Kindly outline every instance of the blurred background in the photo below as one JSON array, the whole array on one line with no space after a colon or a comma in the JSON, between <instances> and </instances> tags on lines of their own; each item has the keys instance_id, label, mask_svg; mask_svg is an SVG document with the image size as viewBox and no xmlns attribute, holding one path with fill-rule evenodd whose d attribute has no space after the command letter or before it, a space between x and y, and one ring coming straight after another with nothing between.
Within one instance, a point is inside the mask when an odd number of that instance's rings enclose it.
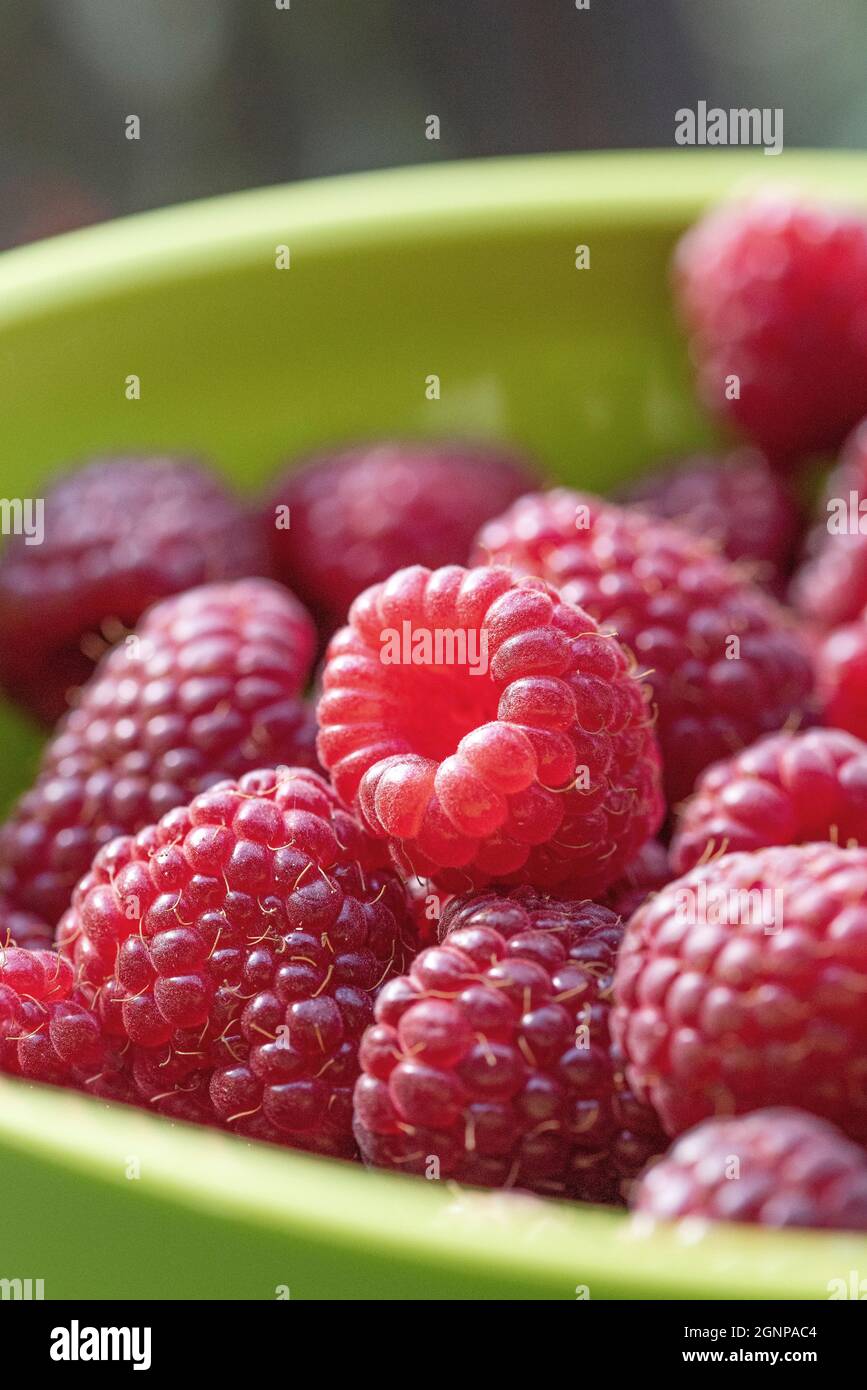
<instances>
[{"instance_id":1,"label":"blurred background","mask_svg":"<svg viewBox=\"0 0 867 1390\"><path fill-rule=\"evenodd\" d=\"M786 146L862 147L867 139L867 3L857 0L592 0L588 10L576 10L575 0L287 0L197 0L0 0L0 245L7 246L119 214L258 185L388 165L517 152L672 145L675 109L705 99L710 105L784 107ZM425 139L425 118L434 113L442 123L439 142ZM141 120L141 140L127 140L124 120L133 113Z\"/></svg>"}]
</instances>

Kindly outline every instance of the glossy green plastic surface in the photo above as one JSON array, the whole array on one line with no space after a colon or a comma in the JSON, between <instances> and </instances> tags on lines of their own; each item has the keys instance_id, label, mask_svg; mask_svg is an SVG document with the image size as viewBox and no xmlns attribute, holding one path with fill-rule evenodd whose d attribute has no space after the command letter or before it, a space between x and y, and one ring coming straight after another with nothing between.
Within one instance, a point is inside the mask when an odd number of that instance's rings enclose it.
<instances>
[{"instance_id":1,"label":"glossy green plastic surface","mask_svg":"<svg viewBox=\"0 0 867 1390\"><path fill-rule=\"evenodd\" d=\"M534 452L551 473L586 488L605 487L661 456L714 439L691 397L685 352L673 321L665 268L675 238L703 207L734 189L779 181L867 203L867 156L794 152L772 160L759 153L663 153L540 157L402 170L248 193L108 224L0 256L0 486L5 496L32 496L47 470L79 455L116 448L159 447L209 452L227 472L253 487L284 457L328 443L386 435L468 435L512 440ZM46 1297L195 1298L496 1298L699 1298L829 1297L830 1282L867 1269L867 1240L807 1233L777 1235L741 1229L647 1231L608 1211L469 1192L314 1159L7 1081L0 1084L0 1278L44 1278ZM2 710L0 792L7 797L25 785L37 742L18 715ZM578 246L589 247L590 269L575 268ZM127 398L132 376L140 381L140 399Z\"/></svg>"}]
</instances>

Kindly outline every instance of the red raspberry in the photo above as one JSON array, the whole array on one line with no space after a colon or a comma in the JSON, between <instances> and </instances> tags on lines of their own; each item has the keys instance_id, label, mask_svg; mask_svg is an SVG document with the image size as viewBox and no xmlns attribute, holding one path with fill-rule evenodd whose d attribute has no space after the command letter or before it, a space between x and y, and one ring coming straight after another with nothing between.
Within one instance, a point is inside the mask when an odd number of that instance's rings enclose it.
<instances>
[{"instance_id":1,"label":"red raspberry","mask_svg":"<svg viewBox=\"0 0 867 1390\"><path fill-rule=\"evenodd\" d=\"M695 538L677 527L568 489L525 497L480 532L479 552L561 587L563 600L581 606L630 648L648 674L658 706L657 730L670 802L690 793L697 775L711 762L777 728L804 710L811 691L812 675L805 642L778 604L747 581L738 568L726 562L709 542Z\"/></svg>"},{"instance_id":2,"label":"red raspberry","mask_svg":"<svg viewBox=\"0 0 867 1390\"><path fill-rule=\"evenodd\" d=\"M825 722L867 741L867 615L859 622L838 628L819 645L816 657L816 675L819 701Z\"/></svg>"},{"instance_id":3,"label":"red raspberry","mask_svg":"<svg viewBox=\"0 0 867 1390\"><path fill-rule=\"evenodd\" d=\"M293 465L274 486L265 514L275 571L314 612L328 633L344 622L351 602L361 591L408 564L419 563L431 568L464 561L477 528L537 482L522 460L500 449L460 443L396 443L386 442L316 457L300 468ZM289 528L278 526L285 507L289 508Z\"/></svg>"},{"instance_id":4,"label":"red raspberry","mask_svg":"<svg viewBox=\"0 0 867 1390\"><path fill-rule=\"evenodd\" d=\"M768 1105L797 1105L832 1121L861 1143L867 1139L867 850L824 843L726 855L674 881L640 908L628 925L618 963L611 1031L626 1057L628 1080L641 1099L652 1104L669 1134L678 1134L709 1115L745 1112Z\"/></svg>"},{"instance_id":5,"label":"red raspberry","mask_svg":"<svg viewBox=\"0 0 867 1390\"><path fill-rule=\"evenodd\" d=\"M814 841L867 843L867 744L839 729L815 729L800 733L770 735L731 759L712 765L700 778L694 795L681 809L672 846L672 864L679 875L713 854Z\"/></svg>"},{"instance_id":6,"label":"red raspberry","mask_svg":"<svg viewBox=\"0 0 867 1390\"><path fill-rule=\"evenodd\" d=\"M697 366L699 392L707 407L741 430L774 456L798 455L837 447L847 432L867 410L867 222L861 217L836 208L768 197L714 209L683 237L674 260L675 287ZM731 377L739 378L738 395L733 391Z\"/></svg>"},{"instance_id":7,"label":"red raspberry","mask_svg":"<svg viewBox=\"0 0 867 1390\"><path fill-rule=\"evenodd\" d=\"M641 844L658 828L662 812L658 758L644 693L617 641L599 634L594 621L539 580L516 580L506 569L448 567L432 572L419 566L397 572L385 585L375 585L353 603L349 625L331 640L319 708L319 753L344 801L354 802L373 833L390 838L396 862L408 872L433 879L449 892L493 882L527 882L562 895L591 895L616 880Z\"/></svg>"},{"instance_id":8,"label":"red raspberry","mask_svg":"<svg viewBox=\"0 0 867 1390\"><path fill-rule=\"evenodd\" d=\"M75 882L87 869L98 847L118 834L136 831L213 783L263 764L287 763L299 757L299 744L309 749L309 714L297 695L313 655L314 634L310 618L289 592L271 581L254 579L203 587L163 601L145 616L136 634L108 655L47 747L35 786L22 797L0 834L0 872L4 886L16 903L53 924L67 906Z\"/></svg>"},{"instance_id":9,"label":"red raspberry","mask_svg":"<svg viewBox=\"0 0 867 1390\"><path fill-rule=\"evenodd\" d=\"M119 1058L105 1042L98 1019L75 992L72 965L52 951L11 948L0 949L0 1072L39 1082L72 1087L111 1099L129 1099L129 1091L119 1073Z\"/></svg>"},{"instance_id":10,"label":"red raspberry","mask_svg":"<svg viewBox=\"0 0 867 1390\"><path fill-rule=\"evenodd\" d=\"M774 1227L806 1227L867 1231L867 1154L824 1120L798 1110L780 1108L759 1110L737 1118L709 1119L680 1137L663 1159L651 1166L629 1194L632 1210L663 1220L690 1218L757 1224Z\"/></svg>"},{"instance_id":11,"label":"red raspberry","mask_svg":"<svg viewBox=\"0 0 867 1390\"><path fill-rule=\"evenodd\" d=\"M6 892L0 891L0 954L3 947L14 946L31 950L46 949L51 947L53 935L52 928L33 913L18 908Z\"/></svg>"},{"instance_id":12,"label":"red raspberry","mask_svg":"<svg viewBox=\"0 0 867 1390\"><path fill-rule=\"evenodd\" d=\"M790 595L793 603L802 615L826 630L859 618L867 605L867 518L861 512L867 513L867 421L863 421L851 435L843 449L839 466L832 471L825 485L821 515L807 541L805 559L792 580Z\"/></svg>"},{"instance_id":13,"label":"red raspberry","mask_svg":"<svg viewBox=\"0 0 867 1390\"><path fill-rule=\"evenodd\" d=\"M44 499L44 541L38 545L28 544L24 535L12 536L0 561L0 679L8 692L44 721L53 723L67 708L67 695L91 677L95 662L156 600L206 582L267 573L267 559L255 518L210 470L193 460L168 457L121 457L100 459L53 484Z\"/></svg>"},{"instance_id":14,"label":"red raspberry","mask_svg":"<svg viewBox=\"0 0 867 1390\"><path fill-rule=\"evenodd\" d=\"M623 875L605 894L603 901L626 921L649 895L656 892L672 880L673 874L666 848L658 840L649 840L638 852Z\"/></svg>"},{"instance_id":15,"label":"red raspberry","mask_svg":"<svg viewBox=\"0 0 867 1390\"><path fill-rule=\"evenodd\" d=\"M625 1085L609 1042L608 1019L612 972L623 929L615 913L591 902L551 902L527 888L503 897L490 893L455 899L447 906L441 925L444 944L417 955L407 976L388 982L377 999L375 1024L364 1034L360 1054L363 1071L355 1090L355 1133L364 1158L370 1163L430 1175L432 1157L440 1161L436 1176L484 1186L512 1185L594 1201L616 1201L624 1179L632 1178L665 1141L651 1112L637 1104Z\"/></svg>"},{"instance_id":16,"label":"red raspberry","mask_svg":"<svg viewBox=\"0 0 867 1390\"><path fill-rule=\"evenodd\" d=\"M695 534L711 538L729 560L747 563L753 579L781 596L800 532L800 517L793 495L783 479L758 450L742 448L720 458L698 455L664 471L647 473L622 494L622 500L664 520L673 521Z\"/></svg>"},{"instance_id":17,"label":"red raspberry","mask_svg":"<svg viewBox=\"0 0 867 1390\"><path fill-rule=\"evenodd\" d=\"M373 1016L373 995L382 980L402 968L413 944L406 896L396 876L380 868L381 846L370 840L320 776L304 769L259 770L212 788L133 837L121 837L103 849L76 889L72 906L60 925L61 948L72 956L107 1034L130 1044L128 1060L139 1102L177 1118L221 1125L250 1137L351 1157L351 1090L358 1072L358 1040Z\"/></svg>"}]
</instances>

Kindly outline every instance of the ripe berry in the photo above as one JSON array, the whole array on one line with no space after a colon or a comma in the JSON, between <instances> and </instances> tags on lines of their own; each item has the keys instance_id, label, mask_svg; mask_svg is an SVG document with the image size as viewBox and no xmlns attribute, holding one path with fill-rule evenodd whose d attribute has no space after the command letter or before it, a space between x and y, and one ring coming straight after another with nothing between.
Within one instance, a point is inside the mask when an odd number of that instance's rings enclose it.
<instances>
[{"instance_id":1,"label":"ripe berry","mask_svg":"<svg viewBox=\"0 0 867 1390\"><path fill-rule=\"evenodd\" d=\"M840 627L819 644L816 656L816 675L818 698L824 721L867 741L867 621L863 618L859 622Z\"/></svg>"},{"instance_id":2,"label":"ripe berry","mask_svg":"<svg viewBox=\"0 0 867 1390\"><path fill-rule=\"evenodd\" d=\"M644 475L622 493L622 500L664 520L675 522L692 533L712 539L728 560L743 562L754 580L781 596L800 532L800 515L790 488L757 449L742 448L720 458L701 456L687 459L676 466Z\"/></svg>"},{"instance_id":3,"label":"ripe berry","mask_svg":"<svg viewBox=\"0 0 867 1390\"><path fill-rule=\"evenodd\" d=\"M267 573L268 561L254 517L211 471L194 460L159 456L102 458L57 481L44 495L44 540L35 546L22 534L11 537L0 560L0 681L9 693L43 721L52 723L67 709L68 697L92 675L95 662L156 600L206 582Z\"/></svg>"},{"instance_id":4,"label":"ripe berry","mask_svg":"<svg viewBox=\"0 0 867 1390\"><path fill-rule=\"evenodd\" d=\"M341 798L356 805L371 831L390 840L395 861L408 873L431 878L449 892L494 882L527 882L562 895L592 895L617 879L641 844L658 828L662 813L658 758L644 692L617 640L600 635L594 621L539 580L516 580L506 569L448 567L432 572L417 565L366 591L353 603L349 625L332 639L323 678L318 749Z\"/></svg>"},{"instance_id":5,"label":"ripe berry","mask_svg":"<svg viewBox=\"0 0 867 1390\"><path fill-rule=\"evenodd\" d=\"M690 1218L758 1224L773 1227L799 1227L867 1231L867 1154L824 1120L795 1109L759 1109L743 1117L708 1119L679 1138L664 1157L648 1169L631 1190L630 1205L634 1211L662 1220Z\"/></svg>"},{"instance_id":6,"label":"ripe berry","mask_svg":"<svg viewBox=\"0 0 867 1390\"><path fill-rule=\"evenodd\" d=\"M838 729L815 729L799 733L770 735L734 757L711 766L699 779L695 793L681 808L672 845L672 862L678 874L716 853L825 840L867 844L867 744Z\"/></svg>"},{"instance_id":7,"label":"ripe berry","mask_svg":"<svg viewBox=\"0 0 867 1390\"><path fill-rule=\"evenodd\" d=\"M688 795L703 768L804 712L811 694L812 674L805 640L781 608L720 556L713 545L674 526L584 494L560 489L524 498L481 531L477 548L497 563L508 563L521 574L535 574L560 588L564 601L578 605L631 649L652 686L658 709L657 728L669 801Z\"/></svg>"},{"instance_id":8,"label":"ripe berry","mask_svg":"<svg viewBox=\"0 0 867 1390\"><path fill-rule=\"evenodd\" d=\"M827 478L819 517L807 541L805 558L792 580L790 595L794 605L804 617L826 631L859 618L867 605L867 514L867 482L867 421L863 421L848 439L842 452L840 463Z\"/></svg>"},{"instance_id":9,"label":"ripe berry","mask_svg":"<svg viewBox=\"0 0 867 1390\"><path fill-rule=\"evenodd\" d=\"M31 950L48 949L52 945L53 932L51 927L34 914L19 908L6 893L0 890L0 952L4 946L14 946Z\"/></svg>"},{"instance_id":10,"label":"ripe berry","mask_svg":"<svg viewBox=\"0 0 867 1390\"><path fill-rule=\"evenodd\" d=\"M603 900L605 904L620 915L626 921L650 894L657 892L674 877L666 847L657 840L648 840L635 855L622 877L607 890Z\"/></svg>"},{"instance_id":11,"label":"ripe berry","mask_svg":"<svg viewBox=\"0 0 867 1390\"><path fill-rule=\"evenodd\" d=\"M351 602L365 588L388 577L393 571L416 562L432 568L451 563L463 563L477 528L537 482L522 460L502 450L461 443L396 443L384 442L314 458L299 469L293 465L275 484L264 513L275 571L314 612L328 633L344 622ZM288 508L289 526L278 524L287 513L280 508Z\"/></svg>"},{"instance_id":12,"label":"ripe berry","mask_svg":"<svg viewBox=\"0 0 867 1390\"><path fill-rule=\"evenodd\" d=\"M612 974L623 927L614 912L589 902L551 902L527 887L506 896L486 893L451 900L441 920L442 945L420 952L406 976L387 983L377 999L375 1024L365 1032L360 1052L363 1074L355 1089L355 1132L363 1157L371 1164L430 1175L433 1160L439 1177L485 1186L512 1186L595 1201L616 1201L624 1180L633 1177L664 1141L653 1115L638 1104L626 1087L609 1039L608 1018Z\"/></svg>"},{"instance_id":13,"label":"ripe berry","mask_svg":"<svg viewBox=\"0 0 867 1390\"><path fill-rule=\"evenodd\" d=\"M394 875L380 867L382 847L369 839L320 776L304 769L260 770L212 788L133 837L121 837L103 849L79 885L59 930L61 949L71 956L107 1034L128 1045L128 1064L139 1103L177 1118L224 1126L243 1135L322 1152L351 1157L351 1090L358 1071L358 1040L373 1016L373 995L384 978L403 969L413 945L406 895Z\"/></svg>"},{"instance_id":14,"label":"ripe berry","mask_svg":"<svg viewBox=\"0 0 867 1390\"><path fill-rule=\"evenodd\" d=\"M696 868L648 900L629 921L618 962L611 1032L625 1055L627 1078L640 1098L654 1107L668 1133L676 1135L707 1116L740 1113L772 1105L796 1105L831 1120L861 1144L867 1137L867 850L823 843L731 854Z\"/></svg>"},{"instance_id":15,"label":"ripe berry","mask_svg":"<svg viewBox=\"0 0 867 1390\"><path fill-rule=\"evenodd\" d=\"M861 216L831 207L767 197L725 206L711 212L682 238L674 260L675 287L697 369L699 393L706 406L778 458L835 448L867 409L867 335L864 324L867 301L867 223Z\"/></svg>"},{"instance_id":16,"label":"ripe berry","mask_svg":"<svg viewBox=\"0 0 867 1390\"><path fill-rule=\"evenodd\" d=\"M120 1074L120 1058L103 1037L99 1020L74 989L74 973L71 964L52 951L0 947L0 1071L23 1079L87 1090L92 1094L119 1100L130 1098L128 1087Z\"/></svg>"},{"instance_id":17,"label":"ripe berry","mask_svg":"<svg viewBox=\"0 0 867 1390\"><path fill-rule=\"evenodd\" d=\"M35 785L21 799L0 832L0 872L4 887L16 903L53 924L67 906L74 883L87 869L97 849L116 835L139 829L213 783L263 764L285 764L309 754L310 715L298 696L312 657L314 636L310 618L290 593L271 581L254 579L203 587L163 601L147 613L135 635L108 655L46 748Z\"/></svg>"}]
</instances>

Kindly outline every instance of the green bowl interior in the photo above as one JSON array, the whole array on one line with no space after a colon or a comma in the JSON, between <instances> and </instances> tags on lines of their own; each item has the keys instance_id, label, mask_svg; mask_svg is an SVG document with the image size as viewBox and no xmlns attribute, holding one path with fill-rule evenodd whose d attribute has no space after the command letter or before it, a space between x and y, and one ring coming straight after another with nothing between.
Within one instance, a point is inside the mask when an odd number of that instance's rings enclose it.
<instances>
[{"instance_id":1,"label":"green bowl interior","mask_svg":"<svg viewBox=\"0 0 867 1390\"><path fill-rule=\"evenodd\" d=\"M445 165L265 190L136 217L12 252L0 258L0 421L4 493L32 497L50 470L95 451L145 447L204 452L244 486L256 487L282 459L331 443L383 436L465 436L507 440L529 448L549 474L588 489L603 489L671 453L712 443L716 436L693 402L685 350L673 319L666 269L676 235L712 200L775 179L855 202L867 202L867 158L858 155L677 153L564 156ZM9 1082L0 1085L0 1176L20 1200L5 1204L0 1231L0 1276L45 1277L47 1296L269 1298L283 1284L297 1297L574 1297L580 1285L594 1297L828 1297L829 1282L867 1264L867 1241L740 1230L640 1232L615 1213L469 1193L277 1151ZM3 707L0 793L8 798L26 784L39 743L24 719ZM576 247L589 246L590 269L576 269ZM128 399L127 379L140 380L140 399ZM290 268L276 268L280 247L289 247Z\"/></svg>"}]
</instances>

